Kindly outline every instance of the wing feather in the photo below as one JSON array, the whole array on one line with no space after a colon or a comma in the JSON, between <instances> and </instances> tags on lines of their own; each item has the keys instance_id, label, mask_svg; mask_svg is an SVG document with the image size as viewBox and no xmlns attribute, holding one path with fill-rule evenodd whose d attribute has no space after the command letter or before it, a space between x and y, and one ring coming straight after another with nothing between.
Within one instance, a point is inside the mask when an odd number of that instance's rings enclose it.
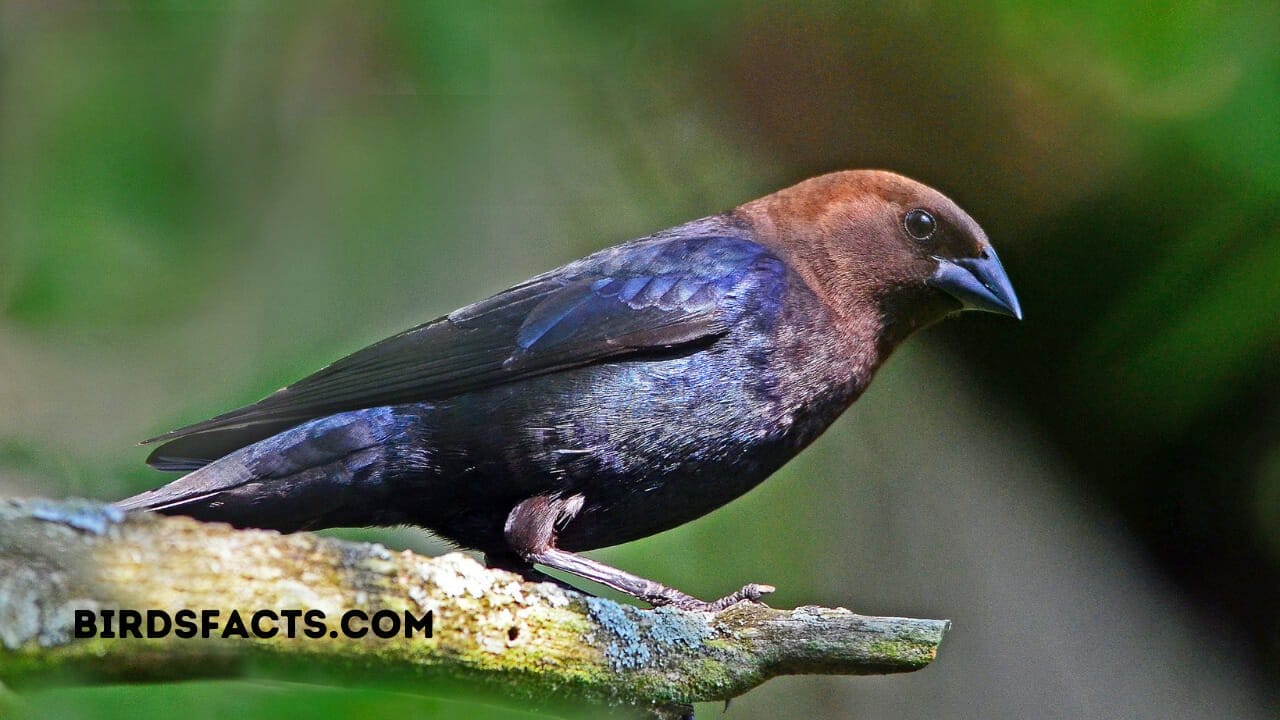
<instances>
[{"instance_id":1,"label":"wing feather","mask_svg":"<svg viewBox=\"0 0 1280 720\"><path fill-rule=\"evenodd\" d=\"M255 403L146 441L163 443L147 461L162 469L191 470L234 450L314 418L355 409L443 399L461 393L640 352L650 352L714 339L728 331L744 308L743 298L782 276L782 263L757 244L731 237L699 237L638 241L606 250L365 348Z\"/></svg>"}]
</instances>

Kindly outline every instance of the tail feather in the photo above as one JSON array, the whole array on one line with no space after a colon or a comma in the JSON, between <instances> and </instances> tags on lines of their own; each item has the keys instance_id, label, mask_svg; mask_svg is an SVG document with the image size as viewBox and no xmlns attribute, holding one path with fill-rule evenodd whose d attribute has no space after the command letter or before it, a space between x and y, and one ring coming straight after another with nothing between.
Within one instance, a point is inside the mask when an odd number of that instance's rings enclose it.
<instances>
[{"instance_id":1,"label":"tail feather","mask_svg":"<svg viewBox=\"0 0 1280 720\"><path fill-rule=\"evenodd\" d=\"M190 516L200 520L226 522L241 527L254 527L286 531L331 525L334 518L351 516L351 506L360 505L371 480L382 474L389 432L394 428L388 407L335 415L306 423L241 449L197 469L168 484L119 501L114 504L124 510L145 510Z\"/></svg>"},{"instance_id":2,"label":"tail feather","mask_svg":"<svg viewBox=\"0 0 1280 720\"><path fill-rule=\"evenodd\" d=\"M204 466L237 450L276 435L300 424L296 419L274 422L262 422L247 426L237 426L194 432L176 431L168 435L148 440L144 444L159 441L174 435L154 450L146 460L147 464L160 470L171 471L190 471Z\"/></svg>"},{"instance_id":3,"label":"tail feather","mask_svg":"<svg viewBox=\"0 0 1280 720\"><path fill-rule=\"evenodd\" d=\"M221 494L232 491L256 479L245 452L240 451L213 463L199 468L164 486L146 491L114 503L118 507L124 510L180 511L185 506L201 505Z\"/></svg>"}]
</instances>

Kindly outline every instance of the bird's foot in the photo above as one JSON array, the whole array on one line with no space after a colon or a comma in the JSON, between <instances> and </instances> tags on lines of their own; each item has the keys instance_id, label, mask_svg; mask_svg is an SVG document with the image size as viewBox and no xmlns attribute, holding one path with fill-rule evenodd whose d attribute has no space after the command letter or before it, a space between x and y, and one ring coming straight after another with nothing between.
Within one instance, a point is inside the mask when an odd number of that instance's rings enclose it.
<instances>
[{"instance_id":1,"label":"bird's foot","mask_svg":"<svg viewBox=\"0 0 1280 720\"><path fill-rule=\"evenodd\" d=\"M687 611L710 612L718 612L743 601L760 602L762 597L775 591L776 587L769 585L752 583L731 594L710 602L677 592L650 600L655 607L672 607Z\"/></svg>"}]
</instances>

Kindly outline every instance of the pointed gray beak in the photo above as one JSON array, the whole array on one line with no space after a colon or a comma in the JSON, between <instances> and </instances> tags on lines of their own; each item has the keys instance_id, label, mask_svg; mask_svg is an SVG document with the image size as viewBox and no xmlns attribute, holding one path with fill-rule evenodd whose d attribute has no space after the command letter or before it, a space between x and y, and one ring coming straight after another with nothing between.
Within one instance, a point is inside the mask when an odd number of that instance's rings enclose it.
<instances>
[{"instance_id":1,"label":"pointed gray beak","mask_svg":"<svg viewBox=\"0 0 1280 720\"><path fill-rule=\"evenodd\" d=\"M978 310L1000 314L1022 319L1022 311L1009 279L993 248L987 247L982 257L950 259L935 257L939 264L938 269L929 280L928 284L949 294L961 302L964 310Z\"/></svg>"}]
</instances>

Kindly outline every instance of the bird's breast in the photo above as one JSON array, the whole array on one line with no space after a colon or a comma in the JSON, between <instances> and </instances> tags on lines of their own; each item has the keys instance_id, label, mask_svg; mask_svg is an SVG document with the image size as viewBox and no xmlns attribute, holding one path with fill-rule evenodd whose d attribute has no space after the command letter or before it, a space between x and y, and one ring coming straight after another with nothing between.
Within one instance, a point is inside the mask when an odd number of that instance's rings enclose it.
<instances>
[{"instance_id":1,"label":"bird's breast","mask_svg":"<svg viewBox=\"0 0 1280 720\"><path fill-rule=\"evenodd\" d=\"M434 507L424 504L422 523L466 545L482 548L500 538L505 514L517 503L534 495L584 496L583 509L561 532L560 546L571 551L617 544L668 529L709 512L750 490L821 434L865 386L864 359L821 324L821 308L801 307L755 316L709 346L580 367L456 397L433 408L424 420L432 470L427 485Z\"/></svg>"},{"instance_id":2,"label":"bird's breast","mask_svg":"<svg viewBox=\"0 0 1280 720\"><path fill-rule=\"evenodd\" d=\"M595 379L580 397L589 400L565 413L575 417L575 432L557 433L545 456L549 465L566 480L565 493L580 493L587 499L582 512L562 533L560 544L571 551L614 544L666 530L710 512L753 488L820 435L843 412L865 385L857 374L858 360L836 342L779 333L768 336L731 337L715 350L654 365L621 362L610 376Z\"/></svg>"}]
</instances>

